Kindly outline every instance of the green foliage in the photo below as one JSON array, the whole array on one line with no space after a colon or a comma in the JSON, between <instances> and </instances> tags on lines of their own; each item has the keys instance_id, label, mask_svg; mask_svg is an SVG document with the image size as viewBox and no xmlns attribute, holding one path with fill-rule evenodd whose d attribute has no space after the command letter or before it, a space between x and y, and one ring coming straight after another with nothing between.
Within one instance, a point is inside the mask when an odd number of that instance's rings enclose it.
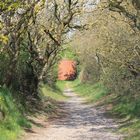
<instances>
[{"instance_id":1,"label":"green foliage","mask_svg":"<svg viewBox=\"0 0 140 140\"><path fill-rule=\"evenodd\" d=\"M56 84L58 75L58 65L56 64L51 68L50 69L47 74L47 76L44 80L44 83L48 85L50 87L55 89L56 88Z\"/></svg>"},{"instance_id":2,"label":"green foliage","mask_svg":"<svg viewBox=\"0 0 140 140\"><path fill-rule=\"evenodd\" d=\"M140 115L140 109L139 111L140 105L140 99L138 98L134 99L132 96L128 95L129 96L122 96L119 98L120 97L116 97L116 103L114 103L113 112L114 113L115 113L120 116L124 116L139 117Z\"/></svg>"},{"instance_id":3,"label":"green foliage","mask_svg":"<svg viewBox=\"0 0 140 140\"><path fill-rule=\"evenodd\" d=\"M67 82L65 81L58 81L57 79L56 86L62 93L66 87Z\"/></svg>"},{"instance_id":4,"label":"green foliage","mask_svg":"<svg viewBox=\"0 0 140 140\"><path fill-rule=\"evenodd\" d=\"M77 56L73 49L71 48L73 47L66 45L68 46L63 46L64 50L60 53L60 57L63 59L77 60Z\"/></svg>"},{"instance_id":5,"label":"green foliage","mask_svg":"<svg viewBox=\"0 0 140 140\"><path fill-rule=\"evenodd\" d=\"M109 92L101 83L97 83L92 85L93 84L83 84L79 82L76 82L74 85L75 92L79 93L78 94L83 96L86 97L89 102L95 102L101 99L107 95L109 94Z\"/></svg>"},{"instance_id":6,"label":"green foliage","mask_svg":"<svg viewBox=\"0 0 140 140\"><path fill-rule=\"evenodd\" d=\"M18 106L16 100L13 99L9 90L5 88L0 88L0 113L4 114L3 115L3 116L0 121L0 140L14 140L21 134L22 130L21 126L22 127L31 127L31 125L30 124L20 112L21 111L18 111L23 109L21 108L16 107Z\"/></svg>"},{"instance_id":7,"label":"green foliage","mask_svg":"<svg viewBox=\"0 0 140 140\"><path fill-rule=\"evenodd\" d=\"M68 98L64 95L63 94L63 90L64 84L59 82L60 83L56 83L58 84L54 87L53 88L48 86L49 85L44 84L46 85L42 85L40 91L41 89L41 94L40 92L41 96L52 99L58 101L62 101L67 99Z\"/></svg>"},{"instance_id":8,"label":"green foliage","mask_svg":"<svg viewBox=\"0 0 140 140\"><path fill-rule=\"evenodd\" d=\"M42 88L42 92L49 97L58 100L65 99L61 92L55 85L57 77L57 63L59 59L59 55L63 48L61 45L66 38L66 35L70 28L70 25L73 26L71 22L75 16L79 8L77 2L65 2L53 1L55 2L50 1L46 2L45 0L5 0L0 2L0 66L0 87L6 87L1 89L0 106L0 110L4 115L4 119L0 125L0 137L1 140L15 139L19 130L26 125L26 120L20 118L24 118L21 112L25 114L25 109L30 110L30 106L37 101L42 103L38 93L39 85L44 82L48 86ZM67 57L71 58L75 57L69 48L69 51L66 51ZM48 109L51 108L48 104ZM29 124L26 126L29 127ZM24 106L25 108L21 107Z\"/></svg>"},{"instance_id":9,"label":"green foliage","mask_svg":"<svg viewBox=\"0 0 140 140\"><path fill-rule=\"evenodd\" d=\"M128 125L122 126L120 130L119 131L124 134L129 135L124 139L127 140L139 140L140 136L140 120L136 119L131 120L129 123L128 121Z\"/></svg>"},{"instance_id":10,"label":"green foliage","mask_svg":"<svg viewBox=\"0 0 140 140\"><path fill-rule=\"evenodd\" d=\"M140 97L139 93L140 89L140 71L139 67L140 57L140 47L139 49L140 41L140 32L137 28L135 33L134 29L135 26L132 18L135 14L135 10L137 11L136 1L133 3L123 0L119 2L115 0L105 3L99 2L97 9L93 14L91 14L93 21L91 21L93 26L87 31L83 33L78 33L75 37L73 43L74 48L73 48L76 52L79 58L81 67L81 71L79 77L80 81L86 85L88 84L93 85L96 83L102 83L109 91L109 92L115 99L111 98L109 99L113 105L113 112L121 116L128 116L139 117L140 112L138 108L140 107L140 103L139 99ZM104 9L109 3L112 8L115 7L114 9L109 9L108 11ZM97 89L97 100L101 95ZM119 14L117 10L121 11L122 15ZM135 23L139 16L136 16ZM81 87L85 93L87 92ZM102 12L103 8L105 12ZM90 86L88 90L92 92L90 90ZM132 21L130 24L130 20ZM86 94L90 97L90 95ZM139 14L139 12L136 13Z\"/></svg>"}]
</instances>

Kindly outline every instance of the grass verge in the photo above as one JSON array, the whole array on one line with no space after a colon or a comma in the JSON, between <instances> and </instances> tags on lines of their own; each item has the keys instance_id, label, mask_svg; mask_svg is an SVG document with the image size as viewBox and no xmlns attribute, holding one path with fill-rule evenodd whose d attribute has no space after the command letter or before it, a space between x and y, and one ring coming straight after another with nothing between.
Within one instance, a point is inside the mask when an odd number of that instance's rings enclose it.
<instances>
[{"instance_id":1,"label":"grass verge","mask_svg":"<svg viewBox=\"0 0 140 140\"><path fill-rule=\"evenodd\" d=\"M31 127L29 122L26 119L20 112L19 110L20 109L18 108L22 109L24 108L20 105L20 107L19 108L16 106L19 106L14 99L13 99L9 90L5 88L0 88L0 140L13 140L17 139L20 134L21 134L23 130L22 128L25 127Z\"/></svg>"},{"instance_id":2,"label":"grass verge","mask_svg":"<svg viewBox=\"0 0 140 140\"><path fill-rule=\"evenodd\" d=\"M119 132L121 132L123 134L127 135L125 139L123 140L140 140L140 119L136 118L138 119L134 119L134 118L130 120L123 124L119 130Z\"/></svg>"},{"instance_id":3,"label":"grass verge","mask_svg":"<svg viewBox=\"0 0 140 140\"><path fill-rule=\"evenodd\" d=\"M24 116L25 112L27 113L28 111L14 98L13 98L12 94L9 89L3 88L1 86L0 91L0 140L15 140L19 139L19 136L24 132L24 128L31 128L32 126L32 122L25 117L27 116ZM65 86L65 82L61 81L60 81L58 82L57 82L56 86L52 88L46 85L45 84L41 86L40 91L41 89L41 99L44 99L44 102L41 102L36 104L35 110L34 112L34 107L28 106L32 111L31 114L30 111L28 115L33 115L34 117L34 113L37 112L37 107L40 108L40 112L44 111L48 115L52 114L56 108L56 103L52 101L63 101L67 99L67 97L63 95L63 91Z\"/></svg>"},{"instance_id":4,"label":"grass verge","mask_svg":"<svg viewBox=\"0 0 140 140\"><path fill-rule=\"evenodd\" d=\"M84 96L87 100L89 102L95 102L99 100L105 96L109 94L109 92L101 83L97 83L93 85L89 84L81 84L80 82L76 81L73 83L73 85L75 92L82 96Z\"/></svg>"},{"instance_id":5,"label":"grass verge","mask_svg":"<svg viewBox=\"0 0 140 140\"><path fill-rule=\"evenodd\" d=\"M41 95L45 96L44 97L52 99L56 101L63 101L67 99L67 98L64 94L63 96L63 91L65 87L65 82L63 81L58 81L56 84L56 86L52 88L47 85L42 85L41 88Z\"/></svg>"}]
</instances>

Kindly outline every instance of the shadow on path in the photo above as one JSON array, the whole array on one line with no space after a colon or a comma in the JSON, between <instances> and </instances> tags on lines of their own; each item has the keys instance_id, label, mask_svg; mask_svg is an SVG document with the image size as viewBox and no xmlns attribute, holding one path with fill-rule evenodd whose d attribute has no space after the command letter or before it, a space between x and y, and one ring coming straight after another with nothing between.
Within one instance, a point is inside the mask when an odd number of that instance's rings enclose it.
<instances>
[{"instance_id":1,"label":"shadow on path","mask_svg":"<svg viewBox=\"0 0 140 140\"><path fill-rule=\"evenodd\" d=\"M114 120L105 116L105 111L103 107L99 108L98 106L98 108L92 105L87 105L85 101L85 100L80 97L79 97L70 89L68 89L64 91L65 95L70 97L70 99L64 103L60 104L60 108L65 111L60 115L62 116L60 117L56 118L47 129L43 129L43 128L36 134L34 134L25 140L122 140L123 138L122 136L115 133L115 132L119 126L116 124ZM62 117L63 114L65 116L63 117Z\"/></svg>"}]
</instances>

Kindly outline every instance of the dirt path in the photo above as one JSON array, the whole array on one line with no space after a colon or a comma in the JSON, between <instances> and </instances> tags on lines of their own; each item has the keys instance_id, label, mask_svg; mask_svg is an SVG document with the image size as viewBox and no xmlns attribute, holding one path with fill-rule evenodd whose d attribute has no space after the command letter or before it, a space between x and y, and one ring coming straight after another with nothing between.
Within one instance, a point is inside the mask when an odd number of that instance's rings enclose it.
<instances>
[{"instance_id":1,"label":"dirt path","mask_svg":"<svg viewBox=\"0 0 140 140\"><path fill-rule=\"evenodd\" d=\"M65 94L71 98L63 104L62 109L66 110L67 115L66 117L59 119L54 120L47 128L47 122L43 121L41 122L43 127L36 128L33 133L28 133L24 139L25 140L123 140L122 136L115 134L115 130L116 130L118 126L116 124L113 120L105 117L103 108L97 108L90 105L85 104L85 101L81 98L77 96L70 90L71 89L65 91Z\"/></svg>"}]
</instances>

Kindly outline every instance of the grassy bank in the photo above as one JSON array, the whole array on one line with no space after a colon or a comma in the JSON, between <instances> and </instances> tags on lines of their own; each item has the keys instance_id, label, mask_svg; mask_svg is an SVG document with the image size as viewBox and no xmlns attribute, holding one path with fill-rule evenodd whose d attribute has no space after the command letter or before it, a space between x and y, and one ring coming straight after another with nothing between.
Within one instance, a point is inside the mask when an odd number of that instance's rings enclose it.
<instances>
[{"instance_id":1,"label":"grassy bank","mask_svg":"<svg viewBox=\"0 0 140 140\"><path fill-rule=\"evenodd\" d=\"M124 122L119 130L119 132L120 132L127 135L128 136L124 139L127 140L140 140L140 119L138 118L132 118L132 119L128 121L127 120L125 124Z\"/></svg>"},{"instance_id":2,"label":"grassy bank","mask_svg":"<svg viewBox=\"0 0 140 140\"><path fill-rule=\"evenodd\" d=\"M95 102L101 99L105 96L109 94L109 92L101 83L97 83L93 85L89 84L83 84L78 81L76 81L71 85L73 85L75 92L82 96L84 96L87 100L89 102Z\"/></svg>"},{"instance_id":3,"label":"grassy bank","mask_svg":"<svg viewBox=\"0 0 140 140\"><path fill-rule=\"evenodd\" d=\"M140 102L139 99L135 99L135 100L130 97L129 96L129 95L126 96L116 95L112 93L104 86L100 83L93 84L82 84L77 80L70 84L74 87L74 89L77 94L86 98L88 102L93 103L99 102L99 105L101 102L101 105L111 106L108 111L109 111L110 115L112 115L121 119L121 126L119 130L120 132L128 135L128 137L126 137L126 140L139 140L140 138L140 120L139 118L140 114L139 110L140 106L139 107Z\"/></svg>"},{"instance_id":4,"label":"grassy bank","mask_svg":"<svg viewBox=\"0 0 140 140\"><path fill-rule=\"evenodd\" d=\"M0 140L13 140L17 139L20 134L22 133L23 129L23 127L31 127L29 122L27 120L20 111L24 109L22 105L18 104L13 98L9 90L4 88L0 88Z\"/></svg>"},{"instance_id":5,"label":"grassy bank","mask_svg":"<svg viewBox=\"0 0 140 140\"><path fill-rule=\"evenodd\" d=\"M39 108L46 113L50 113L47 115L50 115L55 109L55 104L53 101L57 102L58 101L63 101L67 99L68 98L63 95L63 91L65 86L65 82L64 82L58 81L60 82L57 82L56 86L52 88L44 84L40 87L40 98L41 96L42 101L39 101L38 99L36 106L34 103L34 106L30 105L29 109L33 112L28 111L30 110L25 109L28 108L28 104L26 107L26 108L21 104L13 97L11 92L8 89L4 88L0 88L0 140L18 140L20 135L24 132L24 128L31 128L32 126L32 122L31 122L27 119L25 114L32 115L30 116L34 115ZM44 105L43 106L43 102L41 102L44 101Z\"/></svg>"},{"instance_id":6,"label":"grassy bank","mask_svg":"<svg viewBox=\"0 0 140 140\"><path fill-rule=\"evenodd\" d=\"M53 88L48 86L49 85L42 85L41 90L41 95L46 97L47 98L54 99L52 100L58 101L62 101L67 99L67 97L63 95L63 91L65 87L65 82L63 81L58 81L56 84L55 88L54 86Z\"/></svg>"}]
</instances>

